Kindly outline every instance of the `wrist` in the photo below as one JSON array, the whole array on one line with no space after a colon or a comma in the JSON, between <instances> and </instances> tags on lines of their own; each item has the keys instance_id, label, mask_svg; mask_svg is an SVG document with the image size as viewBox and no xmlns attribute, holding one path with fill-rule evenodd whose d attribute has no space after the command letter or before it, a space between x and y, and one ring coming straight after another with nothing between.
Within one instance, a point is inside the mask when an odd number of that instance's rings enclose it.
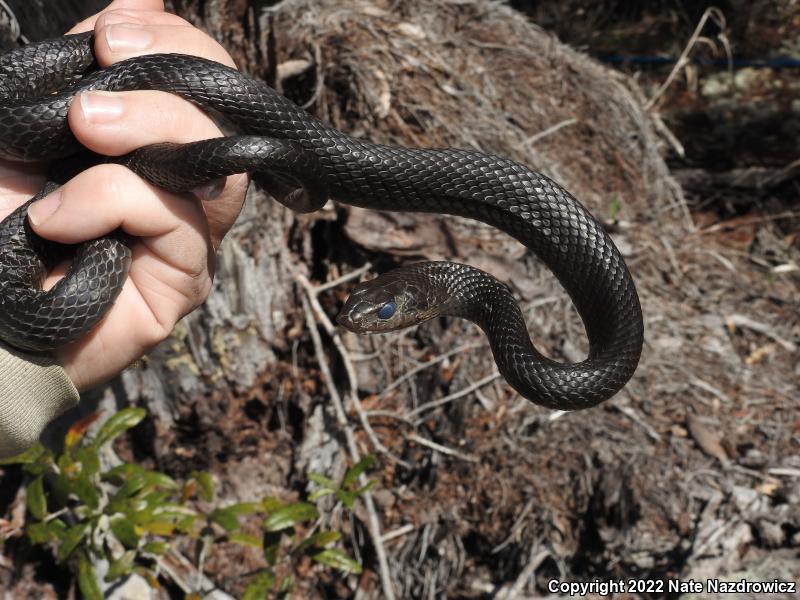
<instances>
[{"instance_id":1,"label":"wrist","mask_svg":"<svg viewBox=\"0 0 800 600\"><path fill-rule=\"evenodd\" d=\"M80 398L77 390L65 371L52 356L23 353L0 342L0 457L12 456L27 449L37 441L42 431L50 421L78 403Z\"/></svg>"}]
</instances>

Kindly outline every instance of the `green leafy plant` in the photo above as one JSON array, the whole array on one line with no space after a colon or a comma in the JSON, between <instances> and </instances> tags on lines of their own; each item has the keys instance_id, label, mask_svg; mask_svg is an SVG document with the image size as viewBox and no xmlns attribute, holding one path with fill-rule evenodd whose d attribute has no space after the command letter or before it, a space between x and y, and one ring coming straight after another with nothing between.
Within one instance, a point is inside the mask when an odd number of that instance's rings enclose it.
<instances>
[{"instance_id":1,"label":"green leafy plant","mask_svg":"<svg viewBox=\"0 0 800 600\"><path fill-rule=\"evenodd\" d=\"M59 455L39 445L0 464L21 464L30 478L26 488L28 517L24 531L32 544L50 547L57 561L70 567L85 598L92 600L104 598L95 565L104 560L108 566L104 578L107 583L136 572L154 586L158 586L160 560L178 540L187 538L197 543L202 557L214 543L233 543L261 550L265 566L247 574L251 578L242 598L249 600L286 596L295 585L290 573L279 578L279 572L293 572L292 565L304 558L345 573L361 573L361 565L335 546L342 534L321 528L320 512L313 502L332 493L349 510L360 495L372 487L373 483L358 487L358 479L372 464L371 456L349 469L339 484L315 472L308 475L319 486L306 501L283 503L273 496L205 511L198 506L213 503L215 497L213 476L204 472L193 472L188 480L179 482L165 474L126 462L109 468L102 464L101 449L147 416L143 408L128 408L116 414L103 424L93 437L85 434L99 415L94 415L74 425L65 436L63 452ZM241 522L247 517L252 532L252 521L257 518L261 535L244 532Z\"/></svg>"}]
</instances>

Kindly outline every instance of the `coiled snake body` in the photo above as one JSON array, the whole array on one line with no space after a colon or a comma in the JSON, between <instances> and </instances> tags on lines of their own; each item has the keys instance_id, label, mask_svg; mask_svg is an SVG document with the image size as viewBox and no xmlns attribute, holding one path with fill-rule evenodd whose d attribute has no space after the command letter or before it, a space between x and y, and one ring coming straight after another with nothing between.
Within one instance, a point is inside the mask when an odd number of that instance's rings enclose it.
<instances>
[{"instance_id":1,"label":"coiled snake body","mask_svg":"<svg viewBox=\"0 0 800 600\"><path fill-rule=\"evenodd\" d=\"M560 185L520 164L505 158L467 150L390 147L356 139L325 125L265 85L223 65L195 57L171 54L136 57L84 75L91 64L91 35L81 34L21 48L0 58L0 156L11 160L46 160L68 156L79 148L67 125L67 110L76 94L89 89L114 91L148 89L173 92L205 109L219 113L246 136L211 140L177 148L165 144L118 159L157 184L179 191L233 172L256 171L254 178L282 202L297 210L315 210L328 198L369 209L439 213L469 217L493 225L522 242L546 263L569 293L583 320L591 346L587 360L576 364L560 364L544 357L532 346L522 316L507 288L479 270L451 263L418 263L361 285L347 302L339 322L355 330L390 328L405 314L402 326L442 313L474 319L488 334L499 369L514 388L534 402L553 408L574 409L592 406L616 393L629 379L637 366L643 339L642 315L634 283L617 248L595 219ZM46 266L31 249L51 253L50 244L37 240L26 224L24 206L0 224L0 338L29 350L47 350L77 339L103 316L118 293L130 259L123 239L106 238L82 245L68 275L50 292L42 292L36 284Z\"/></svg>"}]
</instances>

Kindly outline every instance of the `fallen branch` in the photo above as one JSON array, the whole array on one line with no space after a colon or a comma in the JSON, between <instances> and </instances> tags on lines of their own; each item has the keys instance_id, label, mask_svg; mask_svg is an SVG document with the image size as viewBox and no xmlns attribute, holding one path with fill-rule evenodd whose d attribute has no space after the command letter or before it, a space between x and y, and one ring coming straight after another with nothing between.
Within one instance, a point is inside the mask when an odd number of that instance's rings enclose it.
<instances>
[{"instance_id":1,"label":"fallen branch","mask_svg":"<svg viewBox=\"0 0 800 600\"><path fill-rule=\"evenodd\" d=\"M304 294L302 302L308 329L312 339L319 365L331 397L335 412L338 425L344 431L349 453L354 464L358 463L361 458L352 429L349 423L339 394L327 363L321 338L317 328L317 322L311 307L313 296L308 297ZM367 491L362 496L368 517L368 532L373 544L378 561L380 578L384 596L389 600L394 600L395 596L392 584L391 572L382 539L380 524L371 492ZM361 474L359 478L359 484L364 487L368 483L365 475Z\"/></svg>"},{"instance_id":2,"label":"fallen branch","mask_svg":"<svg viewBox=\"0 0 800 600\"><path fill-rule=\"evenodd\" d=\"M467 395L479 388L484 386L500 377L500 373L496 371L467 387L459 391L444 397L421 405L405 414L403 418L408 419L418 415L423 412L443 405Z\"/></svg>"}]
</instances>

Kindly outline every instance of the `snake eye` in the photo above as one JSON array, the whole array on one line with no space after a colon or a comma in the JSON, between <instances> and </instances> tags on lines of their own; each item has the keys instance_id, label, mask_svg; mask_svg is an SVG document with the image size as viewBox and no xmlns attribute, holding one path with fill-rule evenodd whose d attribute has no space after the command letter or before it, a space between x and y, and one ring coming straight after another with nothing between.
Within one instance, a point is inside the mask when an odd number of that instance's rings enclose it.
<instances>
[{"instance_id":1,"label":"snake eye","mask_svg":"<svg viewBox=\"0 0 800 600\"><path fill-rule=\"evenodd\" d=\"M389 301L381 307L377 314L378 318L383 320L388 319L394 315L396 310L396 303L393 301Z\"/></svg>"}]
</instances>

